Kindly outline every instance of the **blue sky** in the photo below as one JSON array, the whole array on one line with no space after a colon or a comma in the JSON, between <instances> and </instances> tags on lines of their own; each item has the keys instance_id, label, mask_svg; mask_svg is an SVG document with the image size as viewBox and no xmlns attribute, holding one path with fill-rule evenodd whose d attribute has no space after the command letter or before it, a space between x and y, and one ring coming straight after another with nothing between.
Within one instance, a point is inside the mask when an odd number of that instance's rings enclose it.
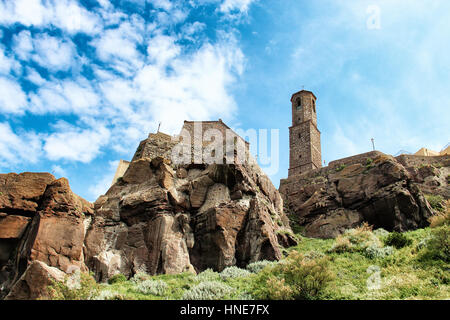
<instances>
[{"instance_id":1,"label":"blue sky","mask_svg":"<svg viewBox=\"0 0 450 320\"><path fill-rule=\"evenodd\" d=\"M423 1L405 0L313 0L190 0L0 0L0 172L47 171L58 177L67 177L76 193L92 201L107 190L119 159L130 159L139 143L162 122L161 131L173 134L178 133L184 120L214 120L221 118L234 129L280 129L280 170L271 177L275 185L288 173L288 129L291 120L289 99L292 93L304 88L313 91L317 97L318 125L322 133L322 157L328 161L371 150L371 137L375 138L376 149L391 154L404 150L414 152L424 146L438 151L450 141L450 2L446 0Z\"/></svg>"}]
</instances>

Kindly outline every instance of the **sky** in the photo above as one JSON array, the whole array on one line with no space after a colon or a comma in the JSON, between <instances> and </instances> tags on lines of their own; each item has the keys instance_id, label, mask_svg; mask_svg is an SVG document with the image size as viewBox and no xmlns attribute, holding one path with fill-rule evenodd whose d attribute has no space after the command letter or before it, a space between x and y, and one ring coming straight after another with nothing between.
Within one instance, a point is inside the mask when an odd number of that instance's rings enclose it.
<instances>
[{"instance_id":1,"label":"sky","mask_svg":"<svg viewBox=\"0 0 450 320\"><path fill-rule=\"evenodd\" d=\"M439 151L450 142L450 2L446 0L423 1L415 0L167 0L0 0L0 172L50 172L56 176L68 178L74 192L91 201L107 191L120 159L130 160L140 142L161 123L161 131L171 134L179 133L184 120L216 120L220 118L233 129L279 129L279 167L269 175L276 187L287 176L291 117L290 96L303 88L317 95L318 128L321 132L322 157L326 162L372 150L371 138L375 139L375 149L392 155L402 150L414 152L423 147Z\"/></svg>"}]
</instances>

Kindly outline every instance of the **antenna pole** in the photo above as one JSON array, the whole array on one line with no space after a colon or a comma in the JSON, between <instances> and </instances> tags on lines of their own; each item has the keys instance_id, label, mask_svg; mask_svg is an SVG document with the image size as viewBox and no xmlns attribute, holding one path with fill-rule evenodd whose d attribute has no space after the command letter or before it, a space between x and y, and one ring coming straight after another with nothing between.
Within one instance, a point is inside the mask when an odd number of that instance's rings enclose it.
<instances>
[{"instance_id":1,"label":"antenna pole","mask_svg":"<svg viewBox=\"0 0 450 320\"><path fill-rule=\"evenodd\" d=\"M373 151L375 151L374 138L371 138L372 145L373 147Z\"/></svg>"}]
</instances>

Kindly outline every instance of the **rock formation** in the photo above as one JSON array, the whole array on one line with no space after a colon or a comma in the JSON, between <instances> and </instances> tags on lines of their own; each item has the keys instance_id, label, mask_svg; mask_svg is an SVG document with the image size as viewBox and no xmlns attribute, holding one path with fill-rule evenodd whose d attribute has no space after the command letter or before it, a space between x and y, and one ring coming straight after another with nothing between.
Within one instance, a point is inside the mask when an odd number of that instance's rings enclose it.
<instances>
[{"instance_id":1,"label":"rock formation","mask_svg":"<svg viewBox=\"0 0 450 320\"><path fill-rule=\"evenodd\" d=\"M93 213L92 204L76 195L70 189L68 181L64 178L56 180L50 173L25 173L19 174L11 173L9 174L0 174L0 296L4 296L18 280L33 261L40 261L50 267L54 267L65 272L69 272L75 268L86 271L87 269L84 263L83 244L88 221ZM21 282L23 287L29 280ZM29 274L35 274L34 268ZM29 275L33 280L38 278ZM29 297L34 297L35 292Z\"/></svg>"},{"instance_id":2,"label":"rock formation","mask_svg":"<svg viewBox=\"0 0 450 320\"><path fill-rule=\"evenodd\" d=\"M135 156L125 172L110 189L92 205L72 192L66 179L56 179L49 173L0 174L0 298L5 296L9 299L26 299L49 298L45 289L51 279L60 280L66 275L78 270L93 271L98 281L104 281L119 272L129 277L140 271L150 274L192 272L198 272L210 268L220 271L229 266L236 265L244 267L249 263L260 260L277 260L282 258L282 248L297 244L283 210L283 203L279 193L254 160L239 164L196 164L174 165L169 158L170 150L174 145L166 135L157 134L149 136L150 140L140 144Z\"/></svg>"},{"instance_id":3,"label":"rock formation","mask_svg":"<svg viewBox=\"0 0 450 320\"><path fill-rule=\"evenodd\" d=\"M171 165L169 160L161 157L151 158L140 158L132 162L122 178L95 202L95 216L86 238L86 262L89 268L94 271L98 280L102 281L119 272L129 276L137 272L142 271L152 274L161 273L178 273L188 271L201 271L207 268L212 268L219 271L231 265L244 266L249 263L262 259L275 260L282 258L281 247L295 244L295 240L290 236L289 222L283 211L281 197L268 178L256 164L234 165Z\"/></svg>"},{"instance_id":4,"label":"rock formation","mask_svg":"<svg viewBox=\"0 0 450 320\"><path fill-rule=\"evenodd\" d=\"M286 207L292 216L304 229L305 234L310 237L329 238L335 237L346 229L356 227L365 221L377 228L384 228L390 231L404 231L428 226L428 219L432 214L432 210L424 197L424 193L440 194L448 199L449 195L448 177L450 173L450 156L434 157L401 156L396 158L377 152L372 152L332 162L328 167L298 175L281 181L280 190L284 198Z\"/></svg>"}]
</instances>

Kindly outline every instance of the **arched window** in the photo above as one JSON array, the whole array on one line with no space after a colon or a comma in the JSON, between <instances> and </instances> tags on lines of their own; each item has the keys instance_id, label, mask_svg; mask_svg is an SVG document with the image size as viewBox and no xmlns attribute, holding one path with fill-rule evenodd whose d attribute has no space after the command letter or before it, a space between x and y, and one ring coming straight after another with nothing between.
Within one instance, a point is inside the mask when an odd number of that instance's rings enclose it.
<instances>
[{"instance_id":1,"label":"arched window","mask_svg":"<svg viewBox=\"0 0 450 320\"><path fill-rule=\"evenodd\" d=\"M296 103L296 109L299 110L302 108L301 98L299 98L301 97L297 98Z\"/></svg>"},{"instance_id":2,"label":"arched window","mask_svg":"<svg viewBox=\"0 0 450 320\"><path fill-rule=\"evenodd\" d=\"M316 104L314 99L313 98L312 102L314 113L316 113Z\"/></svg>"}]
</instances>

